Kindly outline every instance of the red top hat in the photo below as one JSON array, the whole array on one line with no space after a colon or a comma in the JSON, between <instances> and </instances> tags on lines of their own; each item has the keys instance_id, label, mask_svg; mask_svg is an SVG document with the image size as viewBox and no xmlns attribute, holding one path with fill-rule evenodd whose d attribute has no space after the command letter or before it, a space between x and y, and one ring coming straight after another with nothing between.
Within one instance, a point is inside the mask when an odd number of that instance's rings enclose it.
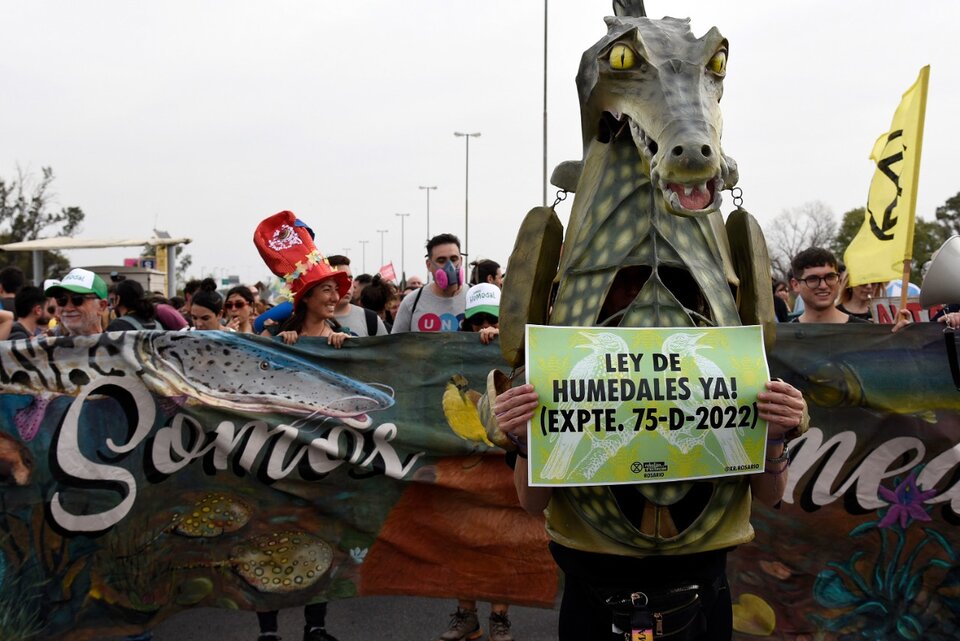
<instances>
[{"instance_id":1,"label":"red top hat","mask_svg":"<svg viewBox=\"0 0 960 641\"><path fill-rule=\"evenodd\" d=\"M254 234L254 242L261 256L270 270L285 281L282 289L290 292L295 306L310 288L322 281L331 278L335 279L341 299L349 291L351 280L347 273L330 266L329 262L316 248L313 241L313 232L290 211L282 211L263 220L257 227Z\"/></svg>"}]
</instances>

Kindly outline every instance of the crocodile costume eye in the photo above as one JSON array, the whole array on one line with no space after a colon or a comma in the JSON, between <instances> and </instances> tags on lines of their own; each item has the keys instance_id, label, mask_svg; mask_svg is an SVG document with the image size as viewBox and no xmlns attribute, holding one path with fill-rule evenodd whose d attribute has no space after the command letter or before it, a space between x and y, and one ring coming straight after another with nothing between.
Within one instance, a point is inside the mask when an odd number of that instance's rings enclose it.
<instances>
[{"instance_id":1,"label":"crocodile costume eye","mask_svg":"<svg viewBox=\"0 0 960 641\"><path fill-rule=\"evenodd\" d=\"M636 55L630 47L624 44L616 44L611 50L609 56L609 63L613 69L622 70L630 69L635 66Z\"/></svg>"},{"instance_id":2,"label":"crocodile costume eye","mask_svg":"<svg viewBox=\"0 0 960 641\"><path fill-rule=\"evenodd\" d=\"M263 371L269 370L270 369L270 365L268 361L261 361L259 364L259 369Z\"/></svg>"},{"instance_id":3,"label":"crocodile costume eye","mask_svg":"<svg viewBox=\"0 0 960 641\"><path fill-rule=\"evenodd\" d=\"M719 49L712 57L707 64L706 69L719 76L725 75L727 57L727 53L725 49Z\"/></svg>"}]
</instances>

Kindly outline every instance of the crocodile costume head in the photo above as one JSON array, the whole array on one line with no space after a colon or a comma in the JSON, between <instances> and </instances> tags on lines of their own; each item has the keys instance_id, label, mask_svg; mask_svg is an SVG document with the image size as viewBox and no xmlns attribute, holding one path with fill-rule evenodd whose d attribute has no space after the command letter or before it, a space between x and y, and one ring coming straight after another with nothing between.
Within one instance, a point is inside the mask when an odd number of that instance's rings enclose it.
<instances>
[{"instance_id":1,"label":"crocodile costume head","mask_svg":"<svg viewBox=\"0 0 960 641\"><path fill-rule=\"evenodd\" d=\"M730 188L737 182L736 163L722 153L720 144L722 119L719 107L729 48L727 41L715 27L698 39L691 32L688 19L667 18L654 20L643 17L617 16L606 18L608 34L583 54L577 81L581 104L582 127L585 150L593 139L607 141L622 136L632 137L640 160L669 212L685 216L704 215L719 209L721 189Z\"/></svg>"}]
</instances>

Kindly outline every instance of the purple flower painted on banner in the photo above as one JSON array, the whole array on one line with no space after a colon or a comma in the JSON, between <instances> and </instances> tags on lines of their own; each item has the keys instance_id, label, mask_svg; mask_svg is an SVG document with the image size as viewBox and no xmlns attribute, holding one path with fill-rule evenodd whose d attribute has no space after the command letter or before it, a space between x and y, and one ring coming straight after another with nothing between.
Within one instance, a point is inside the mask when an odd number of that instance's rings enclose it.
<instances>
[{"instance_id":1,"label":"purple flower painted on banner","mask_svg":"<svg viewBox=\"0 0 960 641\"><path fill-rule=\"evenodd\" d=\"M878 524L878 528L886 528L892 526L898 519L901 529L905 529L911 521L931 521L931 518L923 507L924 502L937 494L935 489L923 491L916 484L917 471L913 471L894 491L884 487L879 487L879 495L890 503L887 513Z\"/></svg>"}]
</instances>

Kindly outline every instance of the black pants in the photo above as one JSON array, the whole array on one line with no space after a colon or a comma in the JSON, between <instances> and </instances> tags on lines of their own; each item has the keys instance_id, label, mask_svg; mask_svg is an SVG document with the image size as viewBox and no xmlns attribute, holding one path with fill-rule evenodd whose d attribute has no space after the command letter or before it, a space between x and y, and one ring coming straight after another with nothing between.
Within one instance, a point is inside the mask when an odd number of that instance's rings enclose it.
<instances>
[{"instance_id":1,"label":"black pants","mask_svg":"<svg viewBox=\"0 0 960 641\"><path fill-rule=\"evenodd\" d=\"M640 590L654 592L684 583L697 583L703 586L716 586L720 589L705 589L702 594L704 613L707 619L707 631L695 641L729 641L732 637L732 610L730 593L725 574L727 550L687 555L640 558L622 557L578 551L550 542L550 549L565 578L564 590L560 608L558 637L560 641L606 641L612 638L612 615L601 594L606 591L625 592Z\"/></svg>"},{"instance_id":2,"label":"black pants","mask_svg":"<svg viewBox=\"0 0 960 641\"><path fill-rule=\"evenodd\" d=\"M308 628L317 627L325 628L325 620L327 609L327 602L309 604L304 607L305 624ZM257 614L260 631L261 633L270 632L276 632L278 629L278 611L258 611Z\"/></svg>"}]
</instances>

